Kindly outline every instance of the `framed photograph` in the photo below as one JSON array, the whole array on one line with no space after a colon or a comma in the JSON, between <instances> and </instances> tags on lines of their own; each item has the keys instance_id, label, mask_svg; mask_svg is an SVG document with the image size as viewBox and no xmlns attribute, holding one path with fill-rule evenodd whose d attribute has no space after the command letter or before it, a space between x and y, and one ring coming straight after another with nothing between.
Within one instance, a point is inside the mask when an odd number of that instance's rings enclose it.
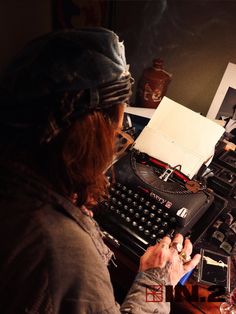
<instances>
[{"instance_id":1,"label":"framed photograph","mask_svg":"<svg viewBox=\"0 0 236 314\"><path fill-rule=\"evenodd\" d=\"M234 115L234 113L236 106L236 79L235 81L236 73L236 64L229 62L226 69L222 79L215 95L208 112L207 117L211 119L219 119L226 120L230 118Z\"/></svg>"}]
</instances>

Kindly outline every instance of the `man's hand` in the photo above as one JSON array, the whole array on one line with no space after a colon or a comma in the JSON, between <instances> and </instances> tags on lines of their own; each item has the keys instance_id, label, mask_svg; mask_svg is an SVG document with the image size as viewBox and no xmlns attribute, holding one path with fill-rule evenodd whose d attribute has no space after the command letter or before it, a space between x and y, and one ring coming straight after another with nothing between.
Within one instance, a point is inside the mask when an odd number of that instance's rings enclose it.
<instances>
[{"instance_id":1,"label":"man's hand","mask_svg":"<svg viewBox=\"0 0 236 314\"><path fill-rule=\"evenodd\" d=\"M192 246L192 242L188 239L184 239L181 234L176 234L172 242L169 237L165 237L161 240L155 245L148 248L140 260L140 264L139 271L144 271L151 268L165 268L166 274L166 278L169 278L171 285L175 286L184 275L195 267L199 263L201 256L200 254L196 254L191 260Z\"/></svg>"}]
</instances>

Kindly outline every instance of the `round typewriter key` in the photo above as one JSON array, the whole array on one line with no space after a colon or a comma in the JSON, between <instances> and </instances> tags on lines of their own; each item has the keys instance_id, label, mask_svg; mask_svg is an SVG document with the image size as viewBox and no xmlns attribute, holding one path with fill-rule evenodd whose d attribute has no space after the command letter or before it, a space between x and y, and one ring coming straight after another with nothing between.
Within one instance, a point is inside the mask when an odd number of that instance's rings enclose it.
<instances>
[{"instance_id":1,"label":"round typewriter key","mask_svg":"<svg viewBox=\"0 0 236 314\"><path fill-rule=\"evenodd\" d=\"M164 219L168 219L169 217L169 213L165 212L164 212L162 216L163 216Z\"/></svg>"},{"instance_id":2,"label":"round typewriter key","mask_svg":"<svg viewBox=\"0 0 236 314\"><path fill-rule=\"evenodd\" d=\"M122 186L121 183L117 182L119 183L116 183L117 188L120 188Z\"/></svg>"},{"instance_id":3,"label":"round typewriter key","mask_svg":"<svg viewBox=\"0 0 236 314\"><path fill-rule=\"evenodd\" d=\"M159 207L156 211L157 214L162 214L163 210L160 208Z\"/></svg>"},{"instance_id":4,"label":"round typewriter key","mask_svg":"<svg viewBox=\"0 0 236 314\"><path fill-rule=\"evenodd\" d=\"M145 215L149 215L149 210L148 209L144 209L143 214Z\"/></svg>"},{"instance_id":5,"label":"round typewriter key","mask_svg":"<svg viewBox=\"0 0 236 314\"><path fill-rule=\"evenodd\" d=\"M116 195L120 195L121 193L121 191L120 190L116 190L115 193Z\"/></svg>"},{"instance_id":6,"label":"round typewriter key","mask_svg":"<svg viewBox=\"0 0 236 314\"><path fill-rule=\"evenodd\" d=\"M127 203L131 203L132 201L132 199L131 198L127 198Z\"/></svg>"},{"instance_id":7,"label":"round typewriter key","mask_svg":"<svg viewBox=\"0 0 236 314\"><path fill-rule=\"evenodd\" d=\"M131 222L131 219L128 215L125 220L127 221L125 222Z\"/></svg>"},{"instance_id":8,"label":"round typewriter key","mask_svg":"<svg viewBox=\"0 0 236 314\"><path fill-rule=\"evenodd\" d=\"M165 231L162 229L161 228L158 232L158 235L161 236L165 234Z\"/></svg>"},{"instance_id":9,"label":"round typewriter key","mask_svg":"<svg viewBox=\"0 0 236 314\"><path fill-rule=\"evenodd\" d=\"M161 222L161 226L164 228L167 228L168 227L168 223L166 221L162 221L164 222Z\"/></svg>"},{"instance_id":10,"label":"round typewriter key","mask_svg":"<svg viewBox=\"0 0 236 314\"><path fill-rule=\"evenodd\" d=\"M146 222L147 220L147 218L145 217L141 217L141 222Z\"/></svg>"},{"instance_id":11,"label":"round typewriter key","mask_svg":"<svg viewBox=\"0 0 236 314\"><path fill-rule=\"evenodd\" d=\"M150 204L149 200L148 202L147 200L145 203L146 206L149 206Z\"/></svg>"},{"instance_id":12,"label":"round typewriter key","mask_svg":"<svg viewBox=\"0 0 236 314\"><path fill-rule=\"evenodd\" d=\"M117 204L119 207L123 205L121 201L118 201Z\"/></svg>"},{"instance_id":13,"label":"round typewriter key","mask_svg":"<svg viewBox=\"0 0 236 314\"><path fill-rule=\"evenodd\" d=\"M103 203L105 207L108 207L109 205L110 204L106 201Z\"/></svg>"},{"instance_id":14,"label":"round typewriter key","mask_svg":"<svg viewBox=\"0 0 236 314\"><path fill-rule=\"evenodd\" d=\"M114 211L115 209L115 207L111 205L110 208L110 210Z\"/></svg>"},{"instance_id":15,"label":"round typewriter key","mask_svg":"<svg viewBox=\"0 0 236 314\"><path fill-rule=\"evenodd\" d=\"M157 208L157 206L156 205L152 205L151 208L152 210L156 210Z\"/></svg>"},{"instance_id":16,"label":"round typewriter key","mask_svg":"<svg viewBox=\"0 0 236 314\"><path fill-rule=\"evenodd\" d=\"M151 239L156 240L157 237L156 234L151 234Z\"/></svg>"},{"instance_id":17,"label":"round typewriter key","mask_svg":"<svg viewBox=\"0 0 236 314\"><path fill-rule=\"evenodd\" d=\"M146 224L149 228L150 227L152 226L152 222L151 221L147 221Z\"/></svg>"},{"instance_id":18,"label":"round typewriter key","mask_svg":"<svg viewBox=\"0 0 236 314\"><path fill-rule=\"evenodd\" d=\"M139 196L136 192L133 197L136 199L140 198L139 197Z\"/></svg>"},{"instance_id":19,"label":"round typewriter key","mask_svg":"<svg viewBox=\"0 0 236 314\"><path fill-rule=\"evenodd\" d=\"M130 189L127 191L128 195L132 195L133 193L134 192Z\"/></svg>"},{"instance_id":20,"label":"round typewriter key","mask_svg":"<svg viewBox=\"0 0 236 314\"><path fill-rule=\"evenodd\" d=\"M126 196L123 192L121 195L122 200L123 199L127 198L126 197Z\"/></svg>"},{"instance_id":21,"label":"round typewriter key","mask_svg":"<svg viewBox=\"0 0 236 314\"><path fill-rule=\"evenodd\" d=\"M133 221L132 224L134 227L138 227L136 226L138 225L136 221Z\"/></svg>"},{"instance_id":22,"label":"round typewriter key","mask_svg":"<svg viewBox=\"0 0 236 314\"><path fill-rule=\"evenodd\" d=\"M139 205L138 208L139 211L142 211L143 210L143 206L141 205Z\"/></svg>"},{"instance_id":23,"label":"round typewriter key","mask_svg":"<svg viewBox=\"0 0 236 314\"><path fill-rule=\"evenodd\" d=\"M124 205L124 207L123 207L126 212L129 208L128 205Z\"/></svg>"},{"instance_id":24,"label":"round typewriter key","mask_svg":"<svg viewBox=\"0 0 236 314\"><path fill-rule=\"evenodd\" d=\"M162 221L160 217L158 217L155 219L156 223L160 223Z\"/></svg>"},{"instance_id":25,"label":"round typewriter key","mask_svg":"<svg viewBox=\"0 0 236 314\"><path fill-rule=\"evenodd\" d=\"M129 210L129 213L133 214L135 212L133 208L129 208L128 212Z\"/></svg>"},{"instance_id":26,"label":"round typewriter key","mask_svg":"<svg viewBox=\"0 0 236 314\"><path fill-rule=\"evenodd\" d=\"M145 198L143 197L141 197L140 200L140 202L145 202Z\"/></svg>"},{"instance_id":27,"label":"round typewriter key","mask_svg":"<svg viewBox=\"0 0 236 314\"><path fill-rule=\"evenodd\" d=\"M111 193L112 193L116 191L114 187L111 187L110 189Z\"/></svg>"},{"instance_id":28,"label":"round typewriter key","mask_svg":"<svg viewBox=\"0 0 236 314\"><path fill-rule=\"evenodd\" d=\"M152 219L155 218L155 214L154 213L150 213L149 217Z\"/></svg>"},{"instance_id":29,"label":"round typewriter key","mask_svg":"<svg viewBox=\"0 0 236 314\"><path fill-rule=\"evenodd\" d=\"M140 217L140 213L135 213L134 217L135 215L135 218L139 219Z\"/></svg>"},{"instance_id":30,"label":"round typewriter key","mask_svg":"<svg viewBox=\"0 0 236 314\"><path fill-rule=\"evenodd\" d=\"M114 197L111 198L111 199L113 203L116 203L117 199Z\"/></svg>"},{"instance_id":31,"label":"round typewriter key","mask_svg":"<svg viewBox=\"0 0 236 314\"><path fill-rule=\"evenodd\" d=\"M126 217L124 213L122 213L121 216L121 218L125 219L125 217Z\"/></svg>"},{"instance_id":32,"label":"round typewriter key","mask_svg":"<svg viewBox=\"0 0 236 314\"><path fill-rule=\"evenodd\" d=\"M150 232L147 228L145 231L144 229L144 234L148 236L149 234L150 236Z\"/></svg>"},{"instance_id":33,"label":"round typewriter key","mask_svg":"<svg viewBox=\"0 0 236 314\"><path fill-rule=\"evenodd\" d=\"M153 225L152 228L153 231L157 231L159 229L158 225Z\"/></svg>"},{"instance_id":34,"label":"round typewriter key","mask_svg":"<svg viewBox=\"0 0 236 314\"><path fill-rule=\"evenodd\" d=\"M115 210L116 214L120 214L121 213L119 209L117 209Z\"/></svg>"},{"instance_id":35,"label":"round typewriter key","mask_svg":"<svg viewBox=\"0 0 236 314\"><path fill-rule=\"evenodd\" d=\"M145 228L141 225L138 227L139 231L143 231L144 229Z\"/></svg>"},{"instance_id":36,"label":"round typewriter key","mask_svg":"<svg viewBox=\"0 0 236 314\"><path fill-rule=\"evenodd\" d=\"M133 201L132 204L132 206L136 207L137 206L137 202Z\"/></svg>"},{"instance_id":37,"label":"round typewriter key","mask_svg":"<svg viewBox=\"0 0 236 314\"><path fill-rule=\"evenodd\" d=\"M126 185L125 187L124 185L122 188L123 191L126 191L127 189Z\"/></svg>"}]
</instances>

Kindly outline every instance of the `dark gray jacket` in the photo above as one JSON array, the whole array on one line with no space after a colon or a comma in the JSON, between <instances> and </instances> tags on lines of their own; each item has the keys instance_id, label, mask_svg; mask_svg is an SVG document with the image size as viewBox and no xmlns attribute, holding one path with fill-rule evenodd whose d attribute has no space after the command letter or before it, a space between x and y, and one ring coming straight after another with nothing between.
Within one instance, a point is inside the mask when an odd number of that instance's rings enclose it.
<instances>
[{"instance_id":1,"label":"dark gray jacket","mask_svg":"<svg viewBox=\"0 0 236 314\"><path fill-rule=\"evenodd\" d=\"M164 302L146 302L146 286L167 283L164 275L162 279L158 269L139 273L125 301L120 307L115 301L107 265L111 257L112 253L102 240L102 233L94 220L86 215L69 201L46 187L42 179L38 178L19 166L14 166L18 169L12 170L1 167L0 174L0 314L19 314L23 313L38 314L45 313L49 314L59 313L72 314L99 313L103 314L132 313L169 313L169 304Z\"/></svg>"}]
</instances>

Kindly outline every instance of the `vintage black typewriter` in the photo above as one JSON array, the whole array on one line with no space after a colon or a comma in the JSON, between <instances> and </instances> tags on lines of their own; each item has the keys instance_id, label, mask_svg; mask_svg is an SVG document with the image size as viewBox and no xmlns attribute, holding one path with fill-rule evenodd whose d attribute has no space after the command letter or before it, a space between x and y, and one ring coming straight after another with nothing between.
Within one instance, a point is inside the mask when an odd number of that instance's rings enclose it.
<instances>
[{"instance_id":1,"label":"vintage black typewriter","mask_svg":"<svg viewBox=\"0 0 236 314\"><path fill-rule=\"evenodd\" d=\"M166 235L173 236L176 231L191 237L192 242L196 241L204 232L217 216L224 208L226 204L224 199L216 195L203 184L194 180L190 180L179 171L158 160L136 150L132 149L127 151L125 155L117 161L109 171L110 189L110 195L109 199L100 204L100 208L95 217L98 221L104 232L108 240L113 245L118 246L132 257L137 258L145 251L148 246L156 243L156 241Z\"/></svg>"}]
</instances>

